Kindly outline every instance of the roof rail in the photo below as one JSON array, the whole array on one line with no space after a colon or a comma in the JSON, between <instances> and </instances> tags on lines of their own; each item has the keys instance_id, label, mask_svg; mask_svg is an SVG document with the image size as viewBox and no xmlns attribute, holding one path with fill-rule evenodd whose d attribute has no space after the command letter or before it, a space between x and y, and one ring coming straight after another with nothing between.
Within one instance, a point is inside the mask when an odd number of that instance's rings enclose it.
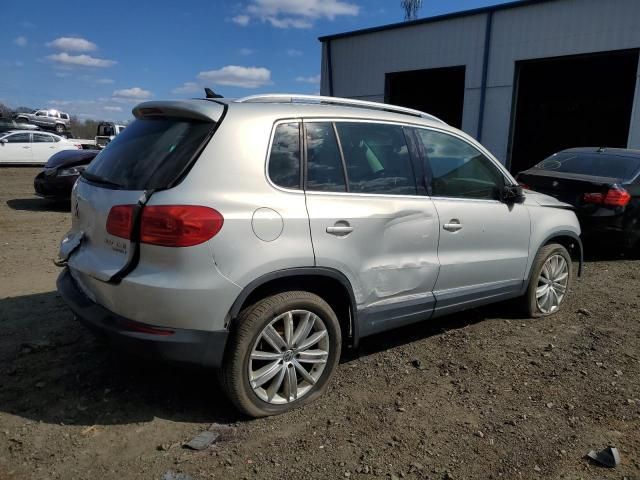
<instances>
[{"instance_id":1,"label":"roof rail","mask_svg":"<svg viewBox=\"0 0 640 480\"><path fill-rule=\"evenodd\" d=\"M241 98L233 101L240 103L315 103L340 106L349 106L375 110L404 114L427 119L441 123L446 124L443 120L435 116L415 109L376 102L351 99L347 98L312 95L286 94L261 94Z\"/></svg>"}]
</instances>

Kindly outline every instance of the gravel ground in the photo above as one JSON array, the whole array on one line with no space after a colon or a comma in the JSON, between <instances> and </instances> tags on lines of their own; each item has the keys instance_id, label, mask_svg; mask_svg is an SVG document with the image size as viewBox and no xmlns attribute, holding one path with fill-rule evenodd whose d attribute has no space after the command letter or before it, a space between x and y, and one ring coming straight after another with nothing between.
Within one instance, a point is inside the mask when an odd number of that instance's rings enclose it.
<instances>
[{"instance_id":1,"label":"gravel ground","mask_svg":"<svg viewBox=\"0 0 640 480\"><path fill-rule=\"evenodd\" d=\"M314 404L280 417L252 420L240 417L220 393L213 372L150 363L109 350L76 323L55 292L56 269L51 260L69 223L68 207L38 199L31 194L36 168L0 169L0 479L122 479L291 478L530 479L541 478L590 479L640 479L640 260L594 258L587 263L584 277L576 282L562 313L537 321L518 318L508 306L500 305L417 325L363 341L359 351L347 353L327 394ZM585 453L611 445L618 447L623 463L611 471L588 462ZM220 432L220 440L207 450L196 452L183 448L181 444L207 428Z\"/></svg>"}]
</instances>

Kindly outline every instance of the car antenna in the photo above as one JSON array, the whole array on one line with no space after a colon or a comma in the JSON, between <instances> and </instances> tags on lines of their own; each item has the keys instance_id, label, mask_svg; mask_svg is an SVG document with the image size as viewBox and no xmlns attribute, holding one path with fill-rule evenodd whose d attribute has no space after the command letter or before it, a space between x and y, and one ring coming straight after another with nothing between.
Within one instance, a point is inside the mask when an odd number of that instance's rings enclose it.
<instances>
[{"instance_id":1,"label":"car antenna","mask_svg":"<svg viewBox=\"0 0 640 480\"><path fill-rule=\"evenodd\" d=\"M208 99L221 98L225 98L221 95L216 93L211 89L207 87L204 88L206 97Z\"/></svg>"}]
</instances>

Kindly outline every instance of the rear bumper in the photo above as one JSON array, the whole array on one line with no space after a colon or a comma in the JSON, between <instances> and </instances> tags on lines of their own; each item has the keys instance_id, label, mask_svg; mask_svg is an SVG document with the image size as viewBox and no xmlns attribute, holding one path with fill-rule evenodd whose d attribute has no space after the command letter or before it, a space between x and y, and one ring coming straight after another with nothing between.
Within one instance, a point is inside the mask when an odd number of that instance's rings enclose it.
<instances>
[{"instance_id":1,"label":"rear bumper","mask_svg":"<svg viewBox=\"0 0 640 480\"><path fill-rule=\"evenodd\" d=\"M67 305L81 322L98 336L103 337L119 348L134 354L152 358L158 358L170 361L210 367L218 367L222 364L228 331L206 331L158 327L130 320L112 312L91 300L81 291L66 267L59 276L57 282L58 291Z\"/></svg>"},{"instance_id":2,"label":"rear bumper","mask_svg":"<svg viewBox=\"0 0 640 480\"><path fill-rule=\"evenodd\" d=\"M594 217L579 217L584 238L587 243L595 243L600 245L627 248L633 248L640 240L640 226L636 225L629 219L622 216L594 218Z\"/></svg>"}]
</instances>

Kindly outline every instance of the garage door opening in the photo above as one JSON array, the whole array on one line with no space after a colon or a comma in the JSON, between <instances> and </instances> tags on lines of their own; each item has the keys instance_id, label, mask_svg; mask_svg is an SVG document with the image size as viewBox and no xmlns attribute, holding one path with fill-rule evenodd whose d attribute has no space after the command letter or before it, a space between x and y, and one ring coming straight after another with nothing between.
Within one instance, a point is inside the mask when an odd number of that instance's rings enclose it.
<instances>
[{"instance_id":1,"label":"garage door opening","mask_svg":"<svg viewBox=\"0 0 640 480\"><path fill-rule=\"evenodd\" d=\"M418 70L402 72L387 73L385 84L385 102L392 104L417 109L435 115L454 127L461 128L463 109L465 81L465 66L460 66L442 68Z\"/></svg>"},{"instance_id":2,"label":"garage door opening","mask_svg":"<svg viewBox=\"0 0 640 480\"><path fill-rule=\"evenodd\" d=\"M627 147L638 64L638 51L634 50L521 62L516 63L517 93L515 116L512 128L510 170L515 173L527 169L552 154L565 148L590 146L599 147Z\"/></svg>"}]
</instances>

